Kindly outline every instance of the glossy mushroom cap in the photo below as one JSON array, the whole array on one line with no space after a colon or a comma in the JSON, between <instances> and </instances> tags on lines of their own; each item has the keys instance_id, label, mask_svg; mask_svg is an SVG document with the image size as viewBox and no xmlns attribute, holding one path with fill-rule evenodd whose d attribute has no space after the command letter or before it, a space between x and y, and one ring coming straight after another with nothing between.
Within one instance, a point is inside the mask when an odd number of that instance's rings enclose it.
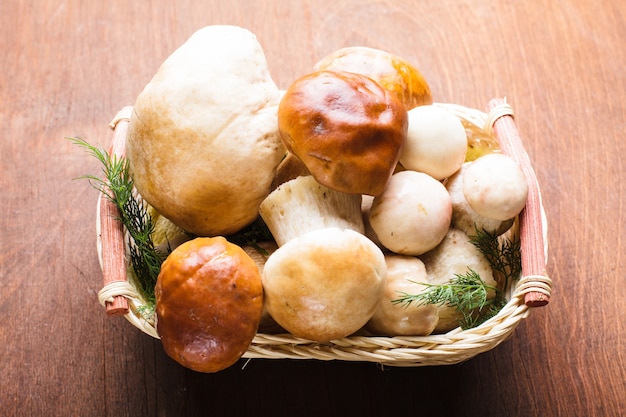
<instances>
[{"instance_id":1,"label":"glossy mushroom cap","mask_svg":"<svg viewBox=\"0 0 626 417\"><path fill-rule=\"evenodd\" d=\"M222 370L234 364L247 349L257 331L263 310L263 291L260 273L254 261L238 246L221 237L211 238L198 238L184 243L173 251L164 262L155 288L157 325L157 330L166 353L180 364L194 371L212 373Z\"/></svg>"},{"instance_id":2,"label":"glossy mushroom cap","mask_svg":"<svg viewBox=\"0 0 626 417\"><path fill-rule=\"evenodd\" d=\"M406 139L408 124L408 114L402 103L391 93L369 78L359 74L344 72L320 71L300 77L286 91L279 105L278 114L279 131L286 148L300 159L319 183L335 190L355 194L378 195L383 191L397 164L402 147Z\"/></svg>"}]
</instances>

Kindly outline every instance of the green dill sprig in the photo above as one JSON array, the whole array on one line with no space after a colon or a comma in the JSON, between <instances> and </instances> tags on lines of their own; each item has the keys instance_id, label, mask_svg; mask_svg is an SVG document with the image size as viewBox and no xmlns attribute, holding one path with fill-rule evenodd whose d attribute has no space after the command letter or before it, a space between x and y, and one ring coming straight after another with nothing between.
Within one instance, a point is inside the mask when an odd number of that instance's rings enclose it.
<instances>
[{"instance_id":1,"label":"green dill sprig","mask_svg":"<svg viewBox=\"0 0 626 417\"><path fill-rule=\"evenodd\" d=\"M435 305L445 305L455 308L462 316L461 322L459 323L462 328L467 328L474 327L484 313L488 313L492 305L496 302L494 298L488 299L489 292L498 292L498 289L485 283L480 276L480 275L469 267L466 274L455 274L454 278L443 284L418 283L428 288L424 291L416 294L401 293L399 298L392 300L392 304L398 304L407 307L413 303L420 305L432 304Z\"/></svg>"},{"instance_id":2,"label":"green dill sprig","mask_svg":"<svg viewBox=\"0 0 626 417\"><path fill-rule=\"evenodd\" d=\"M469 236L471 242L487 260L495 274L501 278L501 288L505 292L511 282L519 278L522 269L521 258L521 244L519 238L499 238L497 234L489 232L483 229L475 228L475 235Z\"/></svg>"},{"instance_id":3,"label":"green dill sprig","mask_svg":"<svg viewBox=\"0 0 626 417\"><path fill-rule=\"evenodd\" d=\"M155 225L145 205L134 196L134 184L130 171L128 161L122 157L118 157L92 145L80 138L67 138L75 144L85 149L87 153L99 160L102 165L102 177L91 175L83 175L77 179L88 179L90 184L115 204L119 213L119 219L127 230L129 235L129 251L131 266L137 278L139 287L148 304L153 305L155 301L154 288L163 261L167 255L156 249L152 240L152 235Z\"/></svg>"},{"instance_id":4,"label":"green dill sprig","mask_svg":"<svg viewBox=\"0 0 626 417\"><path fill-rule=\"evenodd\" d=\"M498 287L487 285L478 274L469 267L467 274L457 274L445 284L418 283L427 287L422 293L414 294L400 293L399 297L390 302L407 307L413 303L420 305L428 304L447 305L455 308L462 316L459 324L462 329L467 329L475 327L495 316L506 305L507 301L504 291L508 288L509 283L519 278L521 271L521 256L519 239L500 238L494 233L476 229L476 234L469 237L471 242L487 260L495 274L499 274L502 279ZM489 291L495 292L495 296L488 299Z\"/></svg>"}]
</instances>

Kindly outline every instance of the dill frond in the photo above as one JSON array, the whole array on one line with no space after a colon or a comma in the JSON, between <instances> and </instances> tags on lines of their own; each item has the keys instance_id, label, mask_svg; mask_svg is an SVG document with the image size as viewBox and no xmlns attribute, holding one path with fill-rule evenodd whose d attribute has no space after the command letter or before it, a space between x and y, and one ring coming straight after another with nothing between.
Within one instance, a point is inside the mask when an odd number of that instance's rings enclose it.
<instances>
[{"instance_id":1,"label":"dill frond","mask_svg":"<svg viewBox=\"0 0 626 417\"><path fill-rule=\"evenodd\" d=\"M80 138L67 138L75 144L85 149L87 153L95 157L102 165L102 177L91 175L85 175L77 178L89 180L90 184L114 203L118 210L120 220L128 232L129 238L128 242L130 262L138 282L138 286L147 302L152 305L155 301L154 288L163 261L167 255L156 249L152 240L152 235L155 225L144 204L133 195L134 185L128 162L125 158L110 154L106 151L92 145Z\"/></svg>"},{"instance_id":2,"label":"dill frond","mask_svg":"<svg viewBox=\"0 0 626 417\"><path fill-rule=\"evenodd\" d=\"M495 274L503 278L499 287L488 286L478 274L469 267L467 274L455 275L448 283L440 284L419 283L427 287L422 293L414 294L400 293L399 297L391 302L407 307L413 303L420 305L428 304L447 305L455 308L463 316L459 323L462 329L474 328L496 315L506 305L507 301L504 292L511 282L519 278L521 271L521 262L520 243L519 239L499 238L496 234L483 230L476 229L476 234L469 237L471 242L487 260ZM495 291L495 297L491 299L487 298L489 291Z\"/></svg>"}]
</instances>

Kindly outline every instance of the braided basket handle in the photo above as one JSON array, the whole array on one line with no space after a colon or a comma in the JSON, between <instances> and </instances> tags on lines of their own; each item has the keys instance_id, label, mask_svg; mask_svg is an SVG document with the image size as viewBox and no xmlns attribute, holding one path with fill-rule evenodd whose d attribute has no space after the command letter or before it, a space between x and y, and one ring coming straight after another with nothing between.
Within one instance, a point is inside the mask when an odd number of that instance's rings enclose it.
<instances>
[{"instance_id":1,"label":"braided basket handle","mask_svg":"<svg viewBox=\"0 0 626 417\"><path fill-rule=\"evenodd\" d=\"M529 186L528 198L524 209L520 214L520 236L522 267L522 277L518 291L523 291L525 304L529 307L539 307L547 305L550 299L551 281L545 270L547 241L545 230L546 224L538 182L529 158L523 146L514 122L512 109L505 99L492 99L488 104L488 114L485 129L488 133L493 130L503 153L511 157L517 162L525 176Z\"/></svg>"},{"instance_id":2,"label":"braided basket handle","mask_svg":"<svg viewBox=\"0 0 626 417\"><path fill-rule=\"evenodd\" d=\"M99 249L101 256L100 260L103 274L104 288L100 292L99 296L101 304L105 307L107 314L111 316L123 316L129 314L129 303L127 298L121 294L112 293L107 289L127 282L125 234L123 225L119 218L119 212L116 206L104 193L100 193L98 204L99 215L97 229L101 247ZM125 107L117 114L109 126L115 131L109 154L116 157L123 157L125 152L125 143L132 107Z\"/></svg>"}]
</instances>

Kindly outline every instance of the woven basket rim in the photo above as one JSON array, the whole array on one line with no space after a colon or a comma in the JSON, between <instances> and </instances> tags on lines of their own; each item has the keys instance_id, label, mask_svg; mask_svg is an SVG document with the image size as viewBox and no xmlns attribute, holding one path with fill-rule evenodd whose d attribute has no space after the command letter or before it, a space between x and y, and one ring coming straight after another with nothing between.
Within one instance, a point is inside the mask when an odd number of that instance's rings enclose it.
<instances>
[{"instance_id":1,"label":"woven basket rim","mask_svg":"<svg viewBox=\"0 0 626 417\"><path fill-rule=\"evenodd\" d=\"M299 338L287 333L275 334L257 333L242 357L252 359L306 359L372 362L387 366L408 367L455 364L492 349L510 337L521 321L527 318L532 308L525 304L524 297L527 292L538 289L549 296L551 287L550 278L533 276L518 280L512 286L509 300L498 314L477 327L464 330L458 327L446 333L426 336L351 336L325 343L321 343ZM154 323L142 314L145 302L132 282L131 273L127 282L114 282L104 287L99 293L99 301L103 306L115 296L123 295L129 301L129 313L124 316L132 325L153 338L159 339ZM493 112L488 114L480 110L450 103L433 103L449 110L461 119L468 134L492 136ZM129 120L132 107L126 106L118 113L111 125L112 129L120 121ZM102 268L102 252L99 207L96 221L98 258ZM542 226L545 245L544 250L547 258L547 221L544 209L541 204Z\"/></svg>"}]
</instances>

